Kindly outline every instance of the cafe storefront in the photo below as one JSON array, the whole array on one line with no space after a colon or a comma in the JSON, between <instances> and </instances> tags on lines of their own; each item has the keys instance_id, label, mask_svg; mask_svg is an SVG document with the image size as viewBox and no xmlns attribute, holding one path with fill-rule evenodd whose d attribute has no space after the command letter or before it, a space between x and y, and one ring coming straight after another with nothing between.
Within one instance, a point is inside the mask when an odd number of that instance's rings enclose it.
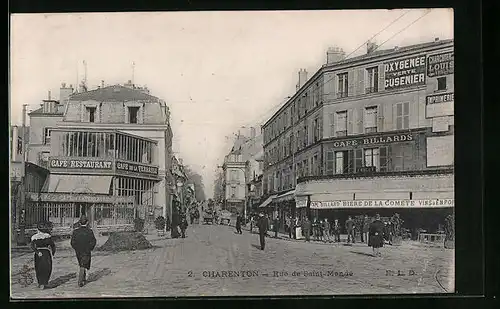
<instances>
[{"instance_id":1,"label":"cafe storefront","mask_svg":"<svg viewBox=\"0 0 500 309\"><path fill-rule=\"evenodd\" d=\"M111 231L132 229L134 220L137 217L150 221L154 220L155 210L158 206L158 193L162 179L158 176L157 154L157 141L117 131L103 131L87 130L83 131L59 129L52 132L52 148L48 163L50 174L41 192L29 196L33 217L48 219L53 223L55 230L60 230L64 233L71 229L80 216L84 215L89 218L91 226L103 231Z\"/></svg>"},{"instance_id":2,"label":"cafe storefront","mask_svg":"<svg viewBox=\"0 0 500 309\"><path fill-rule=\"evenodd\" d=\"M455 204L454 195L454 176L451 170L447 170L428 172L423 171L403 173L393 173L389 175L358 178L335 178L319 177L315 179L305 180L298 184L297 189L298 194L307 195L310 201L308 207L312 218L327 218L331 220L338 219L342 227L349 216L353 217L366 215L371 218L378 214L382 217L391 217L397 212L404 221L403 227L413 232L420 229L433 233L439 231L444 224L446 216L453 214Z\"/></svg>"}]
</instances>

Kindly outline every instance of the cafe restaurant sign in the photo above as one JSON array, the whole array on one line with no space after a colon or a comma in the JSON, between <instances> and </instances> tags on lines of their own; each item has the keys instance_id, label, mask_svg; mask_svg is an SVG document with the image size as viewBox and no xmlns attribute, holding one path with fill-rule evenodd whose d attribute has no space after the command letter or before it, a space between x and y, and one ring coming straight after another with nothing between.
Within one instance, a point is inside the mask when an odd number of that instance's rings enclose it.
<instances>
[{"instance_id":1,"label":"cafe restaurant sign","mask_svg":"<svg viewBox=\"0 0 500 309\"><path fill-rule=\"evenodd\" d=\"M379 136L371 137L362 137L354 139L343 140L333 141L333 147L335 148L348 147L352 147L372 145L389 143L400 142L405 142L414 140L414 137L412 133L401 133L399 134L395 134Z\"/></svg>"},{"instance_id":2,"label":"cafe restaurant sign","mask_svg":"<svg viewBox=\"0 0 500 309\"><path fill-rule=\"evenodd\" d=\"M447 53L443 53L435 55L429 55L427 61L427 75L430 77L440 76L452 74L454 73L454 52L449 52Z\"/></svg>"},{"instance_id":3,"label":"cafe restaurant sign","mask_svg":"<svg viewBox=\"0 0 500 309\"><path fill-rule=\"evenodd\" d=\"M49 161L49 167L52 168L78 169L105 170L112 170L112 161L106 160L75 160L51 158Z\"/></svg>"},{"instance_id":4,"label":"cafe restaurant sign","mask_svg":"<svg viewBox=\"0 0 500 309\"><path fill-rule=\"evenodd\" d=\"M121 171L133 172L135 173L151 175L158 175L158 168L156 167L138 164L134 163L117 161L116 164L116 170Z\"/></svg>"},{"instance_id":5,"label":"cafe restaurant sign","mask_svg":"<svg viewBox=\"0 0 500 309\"><path fill-rule=\"evenodd\" d=\"M385 89L390 90L403 88L420 85L424 85L425 83L426 55L420 56L396 60L384 63L385 81L384 80Z\"/></svg>"},{"instance_id":6,"label":"cafe restaurant sign","mask_svg":"<svg viewBox=\"0 0 500 309\"><path fill-rule=\"evenodd\" d=\"M311 201L310 209L325 209L348 208L445 208L454 207L454 199L420 199L414 200L404 199L402 200L347 200L325 201L320 202L318 201Z\"/></svg>"}]
</instances>

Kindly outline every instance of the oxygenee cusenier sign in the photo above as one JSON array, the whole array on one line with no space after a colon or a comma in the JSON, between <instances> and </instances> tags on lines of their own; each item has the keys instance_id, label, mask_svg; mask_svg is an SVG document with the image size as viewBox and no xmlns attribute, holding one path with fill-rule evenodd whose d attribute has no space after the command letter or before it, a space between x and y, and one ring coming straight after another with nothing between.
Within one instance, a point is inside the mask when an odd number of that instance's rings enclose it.
<instances>
[{"instance_id":1,"label":"oxygenee cusenier sign","mask_svg":"<svg viewBox=\"0 0 500 309\"><path fill-rule=\"evenodd\" d=\"M389 143L413 141L414 137L412 133L402 133L398 134L385 135L372 137L363 137L352 139L347 139L335 141L333 143L333 148L349 147L353 146L355 147Z\"/></svg>"},{"instance_id":2,"label":"oxygenee cusenier sign","mask_svg":"<svg viewBox=\"0 0 500 309\"><path fill-rule=\"evenodd\" d=\"M423 56L419 56L392 61L384 63L385 80L384 81L385 89L393 89L404 88L419 85L425 85L425 77L426 57L424 54Z\"/></svg>"},{"instance_id":3,"label":"oxygenee cusenier sign","mask_svg":"<svg viewBox=\"0 0 500 309\"><path fill-rule=\"evenodd\" d=\"M83 160L63 159L51 158L49 161L50 168L55 168L78 169L84 169L105 170L112 170L112 162L108 160Z\"/></svg>"},{"instance_id":4,"label":"oxygenee cusenier sign","mask_svg":"<svg viewBox=\"0 0 500 309\"><path fill-rule=\"evenodd\" d=\"M141 174L154 175L158 175L158 168L156 167L138 164L134 163L126 162L116 161L116 170L123 171L132 172Z\"/></svg>"},{"instance_id":5,"label":"oxygenee cusenier sign","mask_svg":"<svg viewBox=\"0 0 500 309\"><path fill-rule=\"evenodd\" d=\"M429 55L427 61L427 75L430 77L441 76L455 73L454 72L454 52L449 52L433 55Z\"/></svg>"}]
</instances>

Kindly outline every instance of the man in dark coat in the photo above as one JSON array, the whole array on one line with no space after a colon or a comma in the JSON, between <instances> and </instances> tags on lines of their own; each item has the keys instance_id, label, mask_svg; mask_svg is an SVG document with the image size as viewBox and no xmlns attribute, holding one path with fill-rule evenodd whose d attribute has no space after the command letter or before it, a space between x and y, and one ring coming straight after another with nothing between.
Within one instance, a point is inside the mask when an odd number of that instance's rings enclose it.
<instances>
[{"instance_id":1,"label":"man in dark coat","mask_svg":"<svg viewBox=\"0 0 500 309\"><path fill-rule=\"evenodd\" d=\"M349 244L352 240L352 243L355 243L354 232L354 225L355 225L353 220L352 220L351 216L349 216L345 223L346 231L347 229L348 238L348 242Z\"/></svg>"},{"instance_id":2,"label":"man in dark coat","mask_svg":"<svg viewBox=\"0 0 500 309\"><path fill-rule=\"evenodd\" d=\"M78 228L73 231L71 238L71 247L75 250L77 259L80 267L79 275L78 280L78 284L81 288L86 282L86 270L90 270L91 260L91 251L95 248L96 244L96 239L92 230L87 226L89 220L84 216L82 216L79 221L80 225Z\"/></svg>"},{"instance_id":3,"label":"man in dark coat","mask_svg":"<svg viewBox=\"0 0 500 309\"><path fill-rule=\"evenodd\" d=\"M384 231L384 223L380 220L380 216L381 215L377 214L374 221L370 224L369 231L369 238L368 245L372 247L373 249L373 255L376 256L380 256L381 254L379 250L380 247L383 247L384 241L383 235Z\"/></svg>"},{"instance_id":4,"label":"man in dark coat","mask_svg":"<svg viewBox=\"0 0 500 309\"><path fill-rule=\"evenodd\" d=\"M333 232L335 242L340 242L340 237L341 229L340 224L337 218L336 220L335 218L334 222L331 227Z\"/></svg>"},{"instance_id":5,"label":"man in dark coat","mask_svg":"<svg viewBox=\"0 0 500 309\"><path fill-rule=\"evenodd\" d=\"M241 223L242 225L242 218L241 214L238 213L236 219L236 229L238 234L242 234Z\"/></svg>"},{"instance_id":6,"label":"man in dark coat","mask_svg":"<svg viewBox=\"0 0 500 309\"><path fill-rule=\"evenodd\" d=\"M311 222L307 216L306 216L302 227L303 233L305 237L305 241L310 242L311 230L312 226Z\"/></svg>"},{"instance_id":7,"label":"man in dark coat","mask_svg":"<svg viewBox=\"0 0 500 309\"><path fill-rule=\"evenodd\" d=\"M259 215L258 223L257 221L257 226L259 230L259 234L261 250L264 250L265 248L265 235L267 234L268 228L268 218L263 215L265 214L261 213Z\"/></svg>"}]
</instances>

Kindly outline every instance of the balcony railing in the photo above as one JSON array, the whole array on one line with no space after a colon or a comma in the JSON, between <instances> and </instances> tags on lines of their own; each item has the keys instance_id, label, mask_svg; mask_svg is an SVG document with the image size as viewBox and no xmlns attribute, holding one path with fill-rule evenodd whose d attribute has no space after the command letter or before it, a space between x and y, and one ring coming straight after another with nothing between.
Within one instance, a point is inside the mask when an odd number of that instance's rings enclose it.
<instances>
[{"instance_id":1,"label":"balcony railing","mask_svg":"<svg viewBox=\"0 0 500 309\"><path fill-rule=\"evenodd\" d=\"M343 98L348 97L348 92L346 91L342 92L337 92L337 98Z\"/></svg>"}]
</instances>

